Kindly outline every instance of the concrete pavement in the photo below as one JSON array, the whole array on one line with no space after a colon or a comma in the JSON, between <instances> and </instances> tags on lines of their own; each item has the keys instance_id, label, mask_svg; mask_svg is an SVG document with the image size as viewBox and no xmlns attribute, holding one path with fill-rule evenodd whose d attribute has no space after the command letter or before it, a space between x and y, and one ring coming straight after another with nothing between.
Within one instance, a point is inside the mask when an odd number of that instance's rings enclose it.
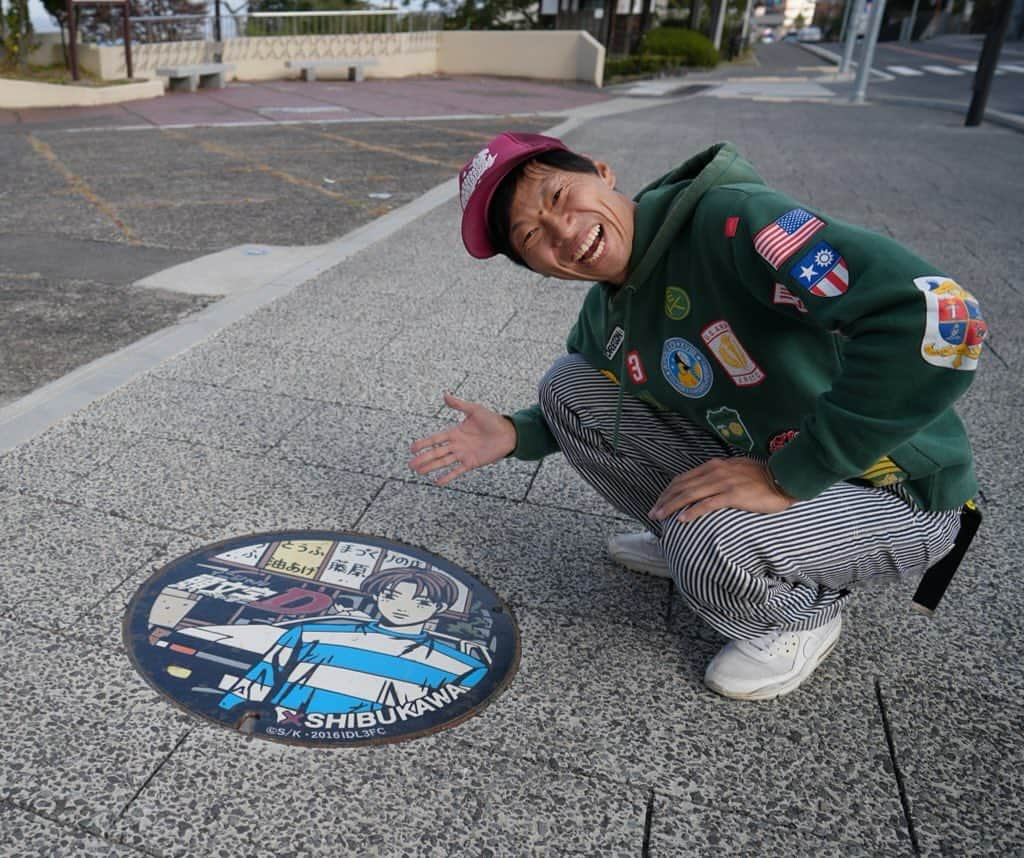
<instances>
[{"instance_id":1,"label":"concrete pavement","mask_svg":"<svg viewBox=\"0 0 1024 858\"><path fill-rule=\"evenodd\" d=\"M475 262L460 249L457 204L450 198L121 387L0 458L0 513L7 550L0 562L0 637L8 727L0 754L0 855L382 855L386 856L1011 855L1024 843L1021 745L1024 631L1014 586L1021 550L1020 382L1019 194L1024 157L1020 136L993 126L965 130L946 113L910 108L698 96L577 122L565 137L575 148L611 162L627 194L700 147L730 138L779 189L837 216L890 234L946 269L980 298L992 330L988 353L962 410L976 447L986 523L937 615L930 621L908 610L915 581L863 593L851 609L840 646L805 688L770 705L742 704L719 699L701 686L702 669L721 642L688 614L668 582L626 572L604 558L604 538L627 525L553 457L541 463L505 462L440 489L405 468L408 442L451 419L439 400L444 388L506 410L532 401L535 380L561 347L586 286L544 280L502 261ZM125 604L142 581L168 560L219 539L255 531L300 527L351 529L425 546L481 577L509 603L520 625L523 661L514 682L483 713L443 733L401 744L327 752L271 745L187 717L149 689L126 659L119 633Z\"/></svg>"}]
</instances>

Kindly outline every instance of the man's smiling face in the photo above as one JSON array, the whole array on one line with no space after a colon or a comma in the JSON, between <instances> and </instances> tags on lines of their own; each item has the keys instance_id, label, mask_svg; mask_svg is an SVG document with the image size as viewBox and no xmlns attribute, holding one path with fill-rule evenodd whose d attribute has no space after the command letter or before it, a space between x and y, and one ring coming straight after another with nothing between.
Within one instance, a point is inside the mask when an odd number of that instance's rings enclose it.
<instances>
[{"instance_id":1,"label":"man's smiling face","mask_svg":"<svg viewBox=\"0 0 1024 858\"><path fill-rule=\"evenodd\" d=\"M566 279L591 281L602 280L617 284L625 282L633 241L635 203L614 190L615 174L607 164L595 160L598 175L564 171L534 162L527 164L517 184L509 212L509 236L512 246L531 269L545 275Z\"/></svg>"}]
</instances>

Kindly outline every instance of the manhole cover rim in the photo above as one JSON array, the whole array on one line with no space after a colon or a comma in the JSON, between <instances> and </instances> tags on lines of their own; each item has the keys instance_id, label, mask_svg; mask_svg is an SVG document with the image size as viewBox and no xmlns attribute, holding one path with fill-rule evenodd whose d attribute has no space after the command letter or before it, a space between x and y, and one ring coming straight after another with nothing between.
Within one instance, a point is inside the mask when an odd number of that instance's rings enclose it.
<instances>
[{"instance_id":1,"label":"manhole cover rim","mask_svg":"<svg viewBox=\"0 0 1024 858\"><path fill-rule=\"evenodd\" d=\"M127 604L121 626L123 645L133 669L159 697L190 717L202 722L225 728L230 736L249 740L256 738L293 747L333 750L395 744L433 735L457 726L478 715L505 692L518 673L521 657L521 638L518 621L513 609L483 577L430 550L415 544L355 530L314 530L288 529L256 532L234 536L202 545L161 565L140 583ZM262 542L270 543L294 540L301 536L304 540L359 541L381 548L406 551L439 568L453 567L482 586L492 598L486 609L504 618L507 622L512 645L507 655L503 655L504 673L492 683L486 694L463 711L449 719L425 728L397 734L356 739L345 742L323 743L291 737L262 734L256 736L224 721L192 708L172 695L155 681L155 676L139 661L134 646L133 624L137 621L136 613L142 601L158 592L155 584L159 578L174 568L231 546L236 548ZM245 713L240 713L239 723L245 718Z\"/></svg>"}]
</instances>

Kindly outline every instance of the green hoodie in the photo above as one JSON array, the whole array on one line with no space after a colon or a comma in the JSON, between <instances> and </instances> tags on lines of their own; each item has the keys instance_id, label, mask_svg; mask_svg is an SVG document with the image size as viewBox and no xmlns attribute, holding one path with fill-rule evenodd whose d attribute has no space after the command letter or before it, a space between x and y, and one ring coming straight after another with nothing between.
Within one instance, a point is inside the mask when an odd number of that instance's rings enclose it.
<instances>
[{"instance_id":1,"label":"green hoodie","mask_svg":"<svg viewBox=\"0 0 1024 858\"><path fill-rule=\"evenodd\" d=\"M902 484L924 509L952 509L961 506L977 489L966 431L951 406L971 382L986 329L976 301L965 289L894 241L813 211L769 188L728 142L704 151L643 189L637 196L634 239L626 282L620 287L598 282L590 291L568 339L568 352L578 353L626 392L656 407L683 414L745 453L767 459L776 482L796 499L809 499L842 479L876 485ZM517 431L516 458L537 459L558 449L537 405L511 415Z\"/></svg>"}]
</instances>

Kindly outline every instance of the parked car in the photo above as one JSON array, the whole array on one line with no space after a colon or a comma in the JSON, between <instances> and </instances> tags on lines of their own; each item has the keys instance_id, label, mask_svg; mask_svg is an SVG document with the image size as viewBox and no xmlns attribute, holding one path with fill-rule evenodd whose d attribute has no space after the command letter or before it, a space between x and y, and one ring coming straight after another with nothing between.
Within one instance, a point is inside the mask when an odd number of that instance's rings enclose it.
<instances>
[{"instance_id":1,"label":"parked car","mask_svg":"<svg viewBox=\"0 0 1024 858\"><path fill-rule=\"evenodd\" d=\"M820 28L816 26L808 26L800 29L797 34L798 41L803 42L822 42L822 32Z\"/></svg>"}]
</instances>

